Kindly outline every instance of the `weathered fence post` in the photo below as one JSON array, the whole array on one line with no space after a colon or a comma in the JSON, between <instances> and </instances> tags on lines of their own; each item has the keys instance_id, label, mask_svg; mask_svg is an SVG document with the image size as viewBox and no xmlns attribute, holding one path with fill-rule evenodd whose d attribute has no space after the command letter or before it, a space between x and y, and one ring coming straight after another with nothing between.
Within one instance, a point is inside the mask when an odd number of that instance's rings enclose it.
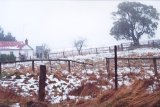
<instances>
[{"instance_id":1,"label":"weathered fence post","mask_svg":"<svg viewBox=\"0 0 160 107\"><path fill-rule=\"evenodd\" d=\"M121 44L121 49L123 52L123 44Z\"/></svg>"},{"instance_id":2,"label":"weathered fence post","mask_svg":"<svg viewBox=\"0 0 160 107\"><path fill-rule=\"evenodd\" d=\"M156 58L153 58L153 63L155 74L156 77L157 75L157 67Z\"/></svg>"},{"instance_id":3,"label":"weathered fence post","mask_svg":"<svg viewBox=\"0 0 160 107\"><path fill-rule=\"evenodd\" d=\"M34 73L34 60L32 60L32 70Z\"/></svg>"},{"instance_id":4,"label":"weathered fence post","mask_svg":"<svg viewBox=\"0 0 160 107\"><path fill-rule=\"evenodd\" d=\"M118 44L117 46L117 50L118 52L120 48Z\"/></svg>"},{"instance_id":5,"label":"weathered fence post","mask_svg":"<svg viewBox=\"0 0 160 107\"><path fill-rule=\"evenodd\" d=\"M63 56L65 59L65 52L63 52Z\"/></svg>"},{"instance_id":6,"label":"weathered fence post","mask_svg":"<svg viewBox=\"0 0 160 107\"><path fill-rule=\"evenodd\" d=\"M2 76L2 70L1 61L0 64L0 79Z\"/></svg>"},{"instance_id":7,"label":"weathered fence post","mask_svg":"<svg viewBox=\"0 0 160 107\"><path fill-rule=\"evenodd\" d=\"M118 88L118 84L117 73L117 46L114 46L114 50L115 56L114 60L115 62L115 90L119 89Z\"/></svg>"},{"instance_id":8,"label":"weathered fence post","mask_svg":"<svg viewBox=\"0 0 160 107\"><path fill-rule=\"evenodd\" d=\"M96 54L98 54L98 49L96 47Z\"/></svg>"},{"instance_id":9,"label":"weathered fence post","mask_svg":"<svg viewBox=\"0 0 160 107\"><path fill-rule=\"evenodd\" d=\"M111 48L109 46L109 52L111 52Z\"/></svg>"},{"instance_id":10,"label":"weathered fence post","mask_svg":"<svg viewBox=\"0 0 160 107\"><path fill-rule=\"evenodd\" d=\"M71 68L70 64L70 60L68 60L68 71L71 72L71 69L70 66Z\"/></svg>"},{"instance_id":11,"label":"weathered fence post","mask_svg":"<svg viewBox=\"0 0 160 107\"><path fill-rule=\"evenodd\" d=\"M48 59L50 59L49 53L48 55Z\"/></svg>"},{"instance_id":12,"label":"weathered fence post","mask_svg":"<svg viewBox=\"0 0 160 107\"><path fill-rule=\"evenodd\" d=\"M44 65L40 65L40 70L39 83L39 91L38 96L39 94L38 98L39 96L38 100L40 101L44 101L45 97L45 88L46 74L46 66Z\"/></svg>"},{"instance_id":13,"label":"weathered fence post","mask_svg":"<svg viewBox=\"0 0 160 107\"><path fill-rule=\"evenodd\" d=\"M152 43L153 47L155 46L154 43L154 39Z\"/></svg>"}]
</instances>

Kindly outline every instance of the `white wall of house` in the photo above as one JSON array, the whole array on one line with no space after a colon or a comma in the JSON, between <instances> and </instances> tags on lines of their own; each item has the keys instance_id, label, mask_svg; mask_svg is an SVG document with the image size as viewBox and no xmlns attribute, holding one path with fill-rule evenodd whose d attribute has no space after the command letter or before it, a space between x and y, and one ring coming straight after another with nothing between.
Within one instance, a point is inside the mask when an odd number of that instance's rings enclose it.
<instances>
[{"instance_id":1,"label":"white wall of house","mask_svg":"<svg viewBox=\"0 0 160 107\"><path fill-rule=\"evenodd\" d=\"M32 59L34 54L33 51L34 50L26 50L28 49L24 50L25 49L19 51L19 52L27 57L27 59L31 59L30 58Z\"/></svg>"},{"instance_id":2,"label":"white wall of house","mask_svg":"<svg viewBox=\"0 0 160 107\"><path fill-rule=\"evenodd\" d=\"M30 59L31 58L32 59L34 55L34 53L33 49L30 49L32 48L27 45L26 45L19 51L24 54L26 54L24 55L28 58L26 59Z\"/></svg>"},{"instance_id":3,"label":"white wall of house","mask_svg":"<svg viewBox=\"0 0 160 107\"><path fill-rule=\"evenodd\" d=\"M13 53L16 57L16 60L19 60L19 53L20 53L26 56L27 60L28 59L32 58L30 59L34 58L34 53L33 49L32 49L28 46L27 45L25 46L21 49L6 49L0 50L0 54L9 54Z\"/></svg>"}]
</instances>

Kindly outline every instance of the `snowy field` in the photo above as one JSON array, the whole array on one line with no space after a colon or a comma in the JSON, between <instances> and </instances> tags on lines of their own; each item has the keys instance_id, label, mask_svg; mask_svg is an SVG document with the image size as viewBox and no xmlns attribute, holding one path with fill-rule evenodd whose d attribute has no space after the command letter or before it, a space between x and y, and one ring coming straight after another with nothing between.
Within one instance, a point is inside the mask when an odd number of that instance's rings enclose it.
<instances>
[{"instance_id":1,"label":"snowy field","mask_svg":"<svg viewBox=\"0 0 160 107\"><path fill-rule=\"evenodd\" d=\"M109 89L114 89L114 61L111 61L110 66L110 72L107 71L106 67L105 58L110 58L114 57L114 53L105 53L101 54L96 54L81 56L69 57L65 59L69 59L83 62L93 64L93 66L89 65L84 66L80 64L75 63L71 63L71 72L68 72L68 67L67 63L63 62L54 62L50 65L46 62L42 62L36 63L36 68L35 73L31 71L31 63L21 63L16 65L14 64L11 65L7 64L2 66L3 70L3 76L0 82L1 86L6 87L10 89L15 91L18 95L26 97L32 96L30 100L35 100L38 96L38 91L39 69L39 65L44 64L47 66L47 73L46 88L45 86L46 92L46 96L45 100L53 104L62 102L66 100L71 100L88 99L96 97L96 94ZM156 81L156 77L154 77L154 71L152 61L132 61L129 68L125 61L118 61L118 86L128 85L132 84L134 79L147 79L154 78ZM128 51L118 52L118 57L134 58L135 57L159 57L160 53L160 49L145 48L143 49L139 49ZM159 83L155 82L155 86L148 89L150 91L154 90L154 88ZM158 74L160 70L158 66ZM17 103L15 107L19 107ZM139 66L135 65L138 64ZM159 61L156 62L159 63Z\"/></svg>"}]
</instances>

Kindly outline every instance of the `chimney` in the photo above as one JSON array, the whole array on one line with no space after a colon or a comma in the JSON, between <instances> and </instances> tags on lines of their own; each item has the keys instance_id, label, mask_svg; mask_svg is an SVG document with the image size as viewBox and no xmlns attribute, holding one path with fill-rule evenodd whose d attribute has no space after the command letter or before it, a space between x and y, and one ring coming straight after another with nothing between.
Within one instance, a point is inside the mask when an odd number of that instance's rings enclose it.
<instances>
[{"instance_id":1,"label":"chimney","mask_svg":"<svg viewBox=\"0 0 160 107\"><path fill-rule=\"evenodd\" d=\"M28 45L28 39L26 39L25 42L26 45Z\"/></svg>"}]
</instances>

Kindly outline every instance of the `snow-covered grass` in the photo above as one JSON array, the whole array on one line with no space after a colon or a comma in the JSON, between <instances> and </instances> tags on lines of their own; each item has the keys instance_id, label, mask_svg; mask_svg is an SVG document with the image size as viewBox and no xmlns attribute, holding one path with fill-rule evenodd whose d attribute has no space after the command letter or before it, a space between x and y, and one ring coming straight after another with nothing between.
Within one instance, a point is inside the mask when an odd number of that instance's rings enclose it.
<instances>
[{"instance_id":1,"label":"snow-covered grass","mask_svg":"<svg viewBox=\"0 0 160 107\"><path fill-rule=\"evenodd\" d=\"M31 63L26 63L14 65L7 65L3 66L3 70L2 74L4 74L2 79L0 81L1 87L6 87L11 90L15 91L18 95L24 97L29 97L27 96L33 97L29 100L36 100L38 96L38 91L39 69L39 65L44 64L47 66L47 77L45 90L46 96L45 100L53 104L58 103L62 103L66 101L70 101L72 100L77 101L95 98L96 97L105 91L114 89L114 62L112 59L110 62L110 71L107 71L106 66L105 57L109 58L115 55L112 53L105 53L101 54L96 54L81 56L70 57L65 59L69 59L88 63L93 64L93 66L89 65L84 66L75 62L71 63L71 72L68 72L68 63L64 62L54 62L50 65L48 62L44 62L36 63L36 68L35 73L31 71ZM154 76L153 61L136 60L128 62L124 60L118 60L118 87L125 86L129 86L133 84L135 80L146 80L151 79L156 80L153 84L153 85L146 89L150 92L156 90L159 84L157 81L160 81L159 77L155 78ZM137 49L135 50L118 52L118 57L158 57L159 53L160 53L160 49L145 48L143 49ZM158 67L158 72L160 71L160 67ZM158 60L157 63L160 63ZM52 67L52 69L49 68Z\"/></svg>"}]
</instances>

